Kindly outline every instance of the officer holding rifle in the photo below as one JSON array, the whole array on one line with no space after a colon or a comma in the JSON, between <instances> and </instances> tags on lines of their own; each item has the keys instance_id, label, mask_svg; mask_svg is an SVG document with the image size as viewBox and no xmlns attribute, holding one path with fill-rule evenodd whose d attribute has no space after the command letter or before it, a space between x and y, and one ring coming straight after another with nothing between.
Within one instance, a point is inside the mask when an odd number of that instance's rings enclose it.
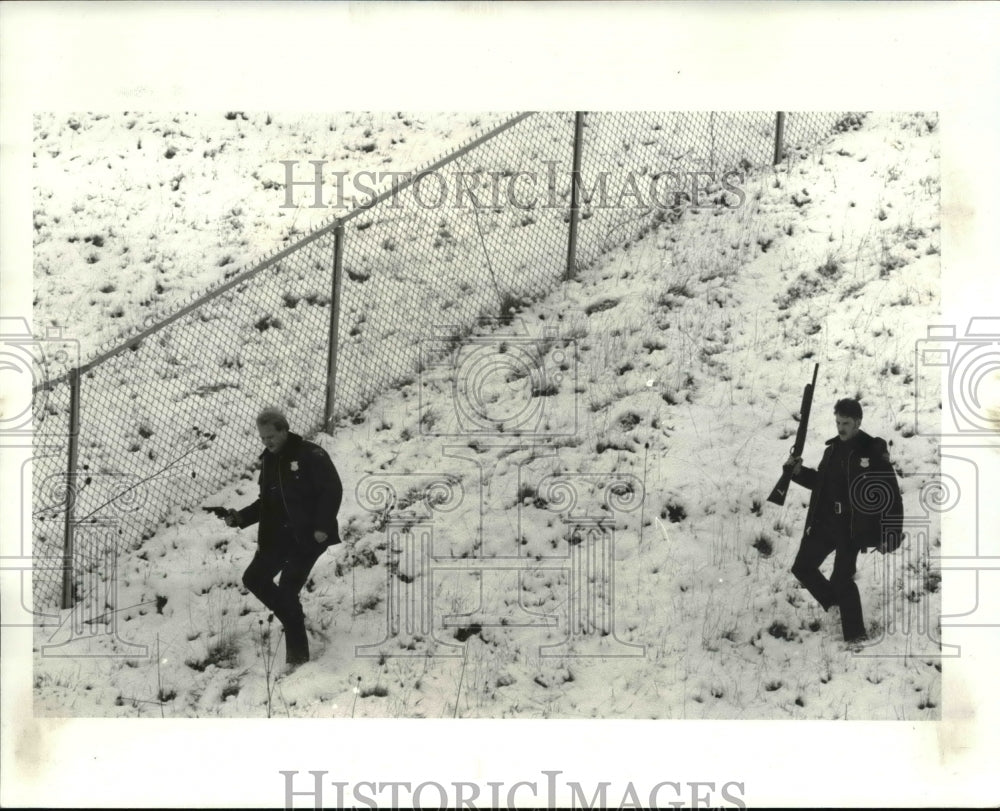
<instances>
[{"instance_id":1,"label":"officer holding rifle","mask_svg":"<svg viewBox=\"0 0 1000 811\"><path fill-rule=\"evenodd\" d=\"M847 398L836 401L834 409L837 435L828 441L818 469L802 466L802 457L793 451L784 466L792 481L812 491L802 540L791 571L826 611L838 605L844 639L850 649L858 650L867 639L859 591L854 579L858 553L872 548L889 553L899 546L902 527L902 502L896 474L891 462L886 442L861 430L863 412L859 400ZM827 580L819 568L831 552L835 553L832 576Z\"/></svg>"}]
</instances>

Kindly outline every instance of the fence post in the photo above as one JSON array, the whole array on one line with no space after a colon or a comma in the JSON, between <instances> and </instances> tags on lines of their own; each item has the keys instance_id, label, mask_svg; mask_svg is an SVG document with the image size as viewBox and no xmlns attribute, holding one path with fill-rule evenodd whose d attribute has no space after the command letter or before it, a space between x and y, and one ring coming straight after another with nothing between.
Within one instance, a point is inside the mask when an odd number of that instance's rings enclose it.
<instances>
[{"instance_id":1,"label":"fence post","mask_svg":"<svg viewBox=\"0 0 1000 811\"><path fill-rule=\"evenodd\" d=\"M338 220L334 230L334 260L330 320L330 330L328 346L327 385L324 419L324 427L328 432L332 424L334 415L339 343L339 331L342 277L342 263L344 236L344 225L343 220Z\"/></svg>"},{"instance_id":2,"label":"fence post","mask_svg":"<svg viewBox=\"0 0 1000 811\"><path fill-rule=\"evenodd\" d=\"M784 143L785 112L776 112L775 139L773 166L781 162Z\"/></svg>"},{"instance_id":3,"label":"fence post","mask_svg":"<svg viewBox=\"0 0 1000 811\"><path fill-rule=\"evenodd\" d=\"M579 216L579 195L583 132L583 124L585 113L576 111L575 119L574 143L571 188L571 196L567 264L564 280L572 279L575 275L576 269L576 255L577 235Z\"/></svg>"},{"instance_id":4,"label":"fence post","mask_svg":"<svg viewBox=\"0 0 1000 811\"><path fill-rule=\"evenodd\" d=\"M78 445L81 377L80 369L76 368L69 374L70 394L70 411L68 445L66 494L66 504L64 516L64 539L61 608L66 609L73 608L74 552L74 529L78 456Z\"/></svg>"}]
</instances>

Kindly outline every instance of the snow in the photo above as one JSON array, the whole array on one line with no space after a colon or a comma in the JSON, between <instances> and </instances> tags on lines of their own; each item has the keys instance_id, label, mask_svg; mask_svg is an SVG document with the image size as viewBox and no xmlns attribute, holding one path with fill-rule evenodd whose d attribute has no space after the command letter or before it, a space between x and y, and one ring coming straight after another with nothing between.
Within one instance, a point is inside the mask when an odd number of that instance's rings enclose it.
<instances>
[{"instance_id":1,"label":"snow","mask_svg":"<svg viewBox=\"0 0 1000 811\"><path fill-rule=\"evenodd\" d=\"M99 347L173 312L178 306L278 246L283 247L337 214L345 213L352 199L372 196L352 183L358 172L411 171L502 120L502 114L417 113L294 114L237 112L164 114L143 112L57 114L37 113L34 119L33 179L35 184L34 239L35 330L53 326L71 327L86 360ZM324 190L319 208L312 187L294 187L291 207L286 207L287 168L280 161L295 161L291 176L299 183L316 177L309 161L323 161ZM346 178L339 207L336 178Z\"/></svg>"},{"instance_id":2,"label":"snow","mask_svg":"<svg viewBox=\"0 0 1000 811\"><path fill-rule=\"evenodd\" d=\"M258 640L268 614L239 582L254 550L254 530L230 530L205 510L179 511L139 545L122 550L104 632L86 640L70 638L68 623L39 625L35 637L35 714L52 716L799 719L931 720L941 717L940 579L928 556L940 543L939 516L922 510L922 492L938 477L937 447L916 422L937 420L937 402L915 397L914 347L937 312L940 292L939 145L935 115L879 114L747 180L743 207L685 210L682 217L602 256L575 279L486 330L413 379L379 395L361 415L316 438L332 456L346 485L340 520L345 543L322 556L303 594L314 661L275 681ZM358 166L359 151L406 168L447 150L474 129L471 117L328 116L309 120L247 112L220 124L199 114L37 118L36 325L71 324L95 347L150 313L162 314L332 212L278 209L273 188L278 159L328 153L332 168ZM860 396L866 430L889 441L909 518L925 517L926 540L911 538L895 556L860 556L858 580L870 632L881 641L860 656L844 650L835 616L824 614L790 575L809 493L795 487L783 509L765 502L795 432L802 388L817 361L820 368L805 457L814 466L833 428L832 403L841 396ZM477 390L498 433L470 436L455 402L455 375L484 351L508 365L522 349L541 361L549 396L533 397L527 379L490 370ZM609 561L615 596L598 632L566 636L580 549ZM433 605L433 625L386 633L390 584ZM242 507L255 497L256 484L246 477L223 488L202 506ZM180 358L184 372L218 384L206 367L217 361L190 350ZM434 566L403 557L395 569L391 548L429 543ZM77 280L95 254L109 292L83 288ZM65 641L105 655L55 659L42 648ZM81 200L59 199L60 176L72 170ZM275 329L258 333L262 365L277 348ZM251 461L232 451L219 474L233 477ZM388 514L370 486L391 488L398 498ZM280 671L284 643L271 648ZM483 114L477 127L502 118Z\"/></svg>"}]
</instances>

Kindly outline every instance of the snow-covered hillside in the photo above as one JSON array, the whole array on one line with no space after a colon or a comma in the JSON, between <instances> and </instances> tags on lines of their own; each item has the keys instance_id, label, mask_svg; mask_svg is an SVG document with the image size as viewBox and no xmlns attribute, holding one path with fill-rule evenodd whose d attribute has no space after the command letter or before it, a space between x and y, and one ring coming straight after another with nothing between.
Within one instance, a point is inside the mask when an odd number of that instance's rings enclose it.
<instances>
[{"instance_id":1,"label":"snow-covered hillside","mask_svg":"<svg viewBox=\"0 0 1000 811\"><path fill-rule=\"evenodd\" d=\"M100 345L162 317L205 289L348 208L352 198L369 196L353 185L357 172L411 171L505 118L499 113L352 113L321 115L233 111L225 113L82 113L70 116L41 113L34 118L34 323L40 335L50 326L64 327L66 336L79 341L82 358L89 358ZM316 197L309 187L293 189L294 208L286 207L286 168L280 161L296 161L293 178L297 183L315 177L310 161L325 161L325 208L313 207ZM343 176L343 205L338 209L333 180Z\"/></svg>"},{"instance_id":2,"label":"snow-covered hillside","mask_svg":"<svg viewBox=\"0 0 1000 811\"><path fill-rule=\"evenodd\" d=\"M741 208L690 209L627 247L614 251L548 297L474 337L474 346L499 358L521 348L547 372L544 397L515 375L487 375L477 394L501 415L518 396L539 410L531 432L460 437L454 382L469 346L371 404L361 421L348 421L317 440L329 450L347 486L340 522L346 543L321 557L303 594L315 659L275 685L267 667L266 613L239 581L254 549L254 532L226 528L207 511L184 513L119 560L104 629L86 644L120 658L51 658L42 648L68 639L69 627L40 626L36 634L35 713L51 715L742 718L939 718L941 664L936 643L940 574L928 566L928 548L941 542L937 515L923 511L921 491L937 476L934 440L916 431L918 402L922 421L937 419L936 404L916 401L913 346L933 321L939 298L939 145L934 115L873 115L774 170L748 178ZM833 427L832 402L857 395L865 408L864 429L889 441L909 518L925 515L926 544L914 532L899 553L861 556L858 575L869 631L881 641L858 657L844 650L836 626L790 575L809 493L796 487L782 509L765 502L794 436L802 388L818 361L820 370L805 459L814 466ZM142 205L112 204L108 188L93 201L112 213L98 226L82 208L70 224L45 205L36 215L36 323L76 323L102 330L111 313L92 291L57 298L74 284L55 271L70 248L83 264L111 259L114 217L157 232L157 279L122 258L110 292L126 319L138 316L149 296L196 290L213 281L207 274L175 279L171 267L213 268L240 243L234 268L290 233L271 191L263 199L207 179L205 188L227 187L247 236L218 236L219 223L191 197L175 208L166 200L188 187L186 175L175 190L137 192ZM433 626L387 635L387 610L397 589L406 598L421 596ZM172 207L214 232L212 243L165 239L161 220ZM279 123L237 116L215 156ZM155 144L179 158L193 123L164 121ZM254 498L255 483L245 478L203 505L241 507ZM74 124L49 122L53 147L72 159ZM394 556L427 531L433 559ZM582 602L594 632L568 636L568 622ZM95 115L87 123L126 143L134 138ZM591 553L607 566L587 569L594 581L573 568ZM235 173L272 147L262 144L235 163ZM381 131L391 142L400 122L388 116ZM50 239L58 227L79 238Z\"/></svg>"}]
</instances>

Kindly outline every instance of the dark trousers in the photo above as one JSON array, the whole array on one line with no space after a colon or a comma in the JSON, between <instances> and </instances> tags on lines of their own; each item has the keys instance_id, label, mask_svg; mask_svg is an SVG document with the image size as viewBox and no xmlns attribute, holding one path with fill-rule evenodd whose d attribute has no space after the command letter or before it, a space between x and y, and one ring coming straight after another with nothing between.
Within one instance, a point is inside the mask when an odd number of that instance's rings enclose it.
<instances>
[{"instance_id":1,"label":"dark trousers","mask_svg":"<svg viewBox=\"0 0 1000 811\"><path fill-rule=\"evenodd\" d=\"M846 522L834 518L827 524L817 522L808 535L804 536L791 571L798 580L826 610L839 604L844 640L853 640L866 634L859 591L854 579L859 548L851 538ZM820 567L831 552L835 553L833 572L829 581L820 571Z\"/></svg>"},{"instance_id":2,"label":"dark trousers","mask_svg":"<svg viewBox=\"0 0 1000 811\"><path fill-rule=\"evenodd\" d=\"M286 640L286 661L291 664L300 664L309 661L309 649L302 606L299 597L300 590L304 586L315 563L326 547L317 543L313 548L290 547L290 551L283 554L271 552L265 554L258 550L243 576L243 583L279 620L284 628ZM280 578L276 586L274 579L280 572Z\"/></svg>"}]
</instances>

